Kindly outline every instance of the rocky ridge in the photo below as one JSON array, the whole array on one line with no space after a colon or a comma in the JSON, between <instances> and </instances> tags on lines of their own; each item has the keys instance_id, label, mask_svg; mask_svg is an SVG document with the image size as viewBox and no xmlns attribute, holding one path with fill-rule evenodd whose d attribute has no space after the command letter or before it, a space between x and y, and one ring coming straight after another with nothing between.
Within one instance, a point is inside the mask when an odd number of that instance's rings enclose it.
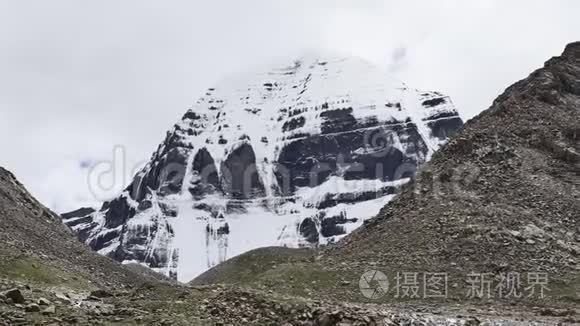
<instances>
[{"instance_id":1,"label":"rocky ridge","mask_svg":"<svg viewBox=\"0 0 580 326\"><path fill-rule=\"evenodd\" d=\"M548 60L543 67L505 90L488 110L466 123L460 133L438 151L410 185L375 217L335 246L328 247L322 259L326 265L344 265L353 270L365 270L373 261L373 268L388 273L411 271L428 272L444 271L457 282L462 291L467 287L462 283L469 273L483 273L496 285L507 275L521 275L521 285L530 280L530 275L543 275L547 278L548 300L563 300L572 303L580 300L580 284L578 259L580 248L580 43L569 44L562 55ZM519 301L542 299L524 296L513 299ZM501 289L494 286L491 295L497 298Z\"/></svg>"},{"instance_id":2,"label":"rocky ridge","mask_svg":"<svg viewBox=\"0 0 580 326\"><path fill-rule=\"evenodd\" d=\"M62 224L59 216L45 207L32 197L10 172L0 167L0 276L19 278L22 274L28 279L57 284L64 283L72 286L79 285L90 287L120 287L137 284L154 279L163 279L162 275L146 275L134 272L121 266L114 261L95 253L88 248L79 244L72 231Z\"/></svg>"}]
</instances>

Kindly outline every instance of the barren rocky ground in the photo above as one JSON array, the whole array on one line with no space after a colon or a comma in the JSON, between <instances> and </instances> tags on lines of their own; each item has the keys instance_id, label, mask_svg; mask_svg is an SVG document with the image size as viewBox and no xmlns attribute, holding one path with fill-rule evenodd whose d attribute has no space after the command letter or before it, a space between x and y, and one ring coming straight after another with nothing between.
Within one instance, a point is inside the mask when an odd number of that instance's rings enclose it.
<instances>
[{"instance_id":1,"label":"barren rocky ground","mask_svg":"<svg viewBox=\"0 0 580 326\"><path fill-rule=\"evenodd\" d=\"M529 310L506 306L471 306L459 303L444 305L419 303L394 304L390 305L350 303L305 298L274 293L270 291L244 289L231 285L221 285L186 287L155 284L147 284L131 289L107 291L81 291L63 287L48 288L3 280L0 284L3 289L0 306L0 325L105 325L111 324L130 325L280 325L456 325L555 325L559 323L578 323L576 311L570 309L537 307Z\"/></svg>"}]
</instances>

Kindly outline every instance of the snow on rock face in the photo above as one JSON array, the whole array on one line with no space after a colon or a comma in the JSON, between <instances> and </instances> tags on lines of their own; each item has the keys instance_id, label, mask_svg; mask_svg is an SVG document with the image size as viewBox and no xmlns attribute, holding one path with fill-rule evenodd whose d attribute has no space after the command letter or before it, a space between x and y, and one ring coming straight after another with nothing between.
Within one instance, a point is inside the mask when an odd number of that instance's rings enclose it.
<instances>
[{"instance_id":1,"label":"snow on rock face","mask_svg":"<svg viewBox=\"0 0 580 326\"><path fill-rule=\"evenodd\" d=\"M388 78L382 71L357 58L298 60L290 66L240 78L209 89L169 132L148 163L119 197L103 204L100 210L85 215L73 214L62 218L82 240L101 253L123 262L137 262L186 282L200 273L226 259L258 247L277 245L296 246L324 244L338 240L377 213L393 197L396 190L413 176L418 165L426 161L447 138L462 126L462 122L449 98L437 92L420 92Z\"/></svg>"}]
</instances>

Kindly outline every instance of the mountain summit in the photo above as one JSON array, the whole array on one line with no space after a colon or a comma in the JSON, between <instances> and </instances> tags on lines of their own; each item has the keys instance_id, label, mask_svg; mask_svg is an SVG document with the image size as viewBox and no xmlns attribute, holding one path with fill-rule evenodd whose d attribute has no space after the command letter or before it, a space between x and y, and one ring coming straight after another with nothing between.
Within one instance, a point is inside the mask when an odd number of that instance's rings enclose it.
<instances>
[{"instance_id":1,"label":"mountain summit","mask_svg":"<svg viewBox=\"0 0 580 326\"><path fill-rule=\"evenodd\" d=\"M428 160L435 150L463 125L449 97L436 92L421 92L391 79L379 69L358 58L299 59L288 66L240 76L208 90L169 132L148 163L119 197L105 204L97 211L83 210L63 215L64 222L74 230L80 239L102 254L123 262L137 262L182 280L187 280L228 258L255 248L274 245L292 246L324 244L338 240L376 214L414 174L417 166Z\"/></svg>"}]
</instances>

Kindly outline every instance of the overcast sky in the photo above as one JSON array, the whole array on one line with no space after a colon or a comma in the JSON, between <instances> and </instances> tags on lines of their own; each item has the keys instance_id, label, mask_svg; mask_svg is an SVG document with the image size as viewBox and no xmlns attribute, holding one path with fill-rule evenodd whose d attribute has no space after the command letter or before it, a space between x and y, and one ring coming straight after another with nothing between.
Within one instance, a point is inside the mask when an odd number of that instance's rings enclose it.
<instances>
[{"instance_id":1,"label":"overcast sky","mask_svg":"<svg viewBox=\"0 0 580 326\"><path fill-rule=\"evenodd\" d=\"M61 212L96 202L87 186L87 167L104 160L111 160L114 145L125 147L128 168L148 159L169 128L203 92L227 75L284 60L289 62L305 53L321 51L363 57L385 68L412 87L443 92L451 96L464 118L470 118L488 107L494 98L512 83L525 77L550 57L561 53L566 43L580 39L580 1L432 0L416 1L310 0L178 1L114 0L108 1L0 0L0 142L1 146L0 166L10 169L44 205Z\"/></svg>"}]
</instances>

